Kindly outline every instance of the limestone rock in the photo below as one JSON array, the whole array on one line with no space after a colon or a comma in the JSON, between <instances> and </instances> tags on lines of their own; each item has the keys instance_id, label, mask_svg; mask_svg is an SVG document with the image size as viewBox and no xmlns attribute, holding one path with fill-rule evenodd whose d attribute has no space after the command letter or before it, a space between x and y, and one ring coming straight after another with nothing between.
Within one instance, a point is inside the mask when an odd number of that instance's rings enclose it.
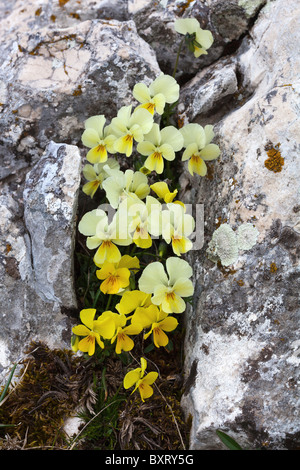
<instances>
[{"instance_id":1,"label":"limestone rock","mask_svg":"<svg viewBox=\"0 0 300 470\"><path fill-rule=\"evenodd\" d=\"M176 60L177 52L183 37L174 31L174 23L177 18L194 17L198 20L203 29L209 29L213 34L214 42L207 55L203 55L197 59L183 47L181 51L177 71L177 79L183 83L190 77L194 75L205 67L213 63L223 55L231 54L235 50L241 39L246 33L251 23L267 0L257 0L253 1L241 0L195 0L191 1L181 0L169 0L165 7L155 2L150 2L143 8L139 8L133 16L139 35L148 42L155 51L161 69L166 73L172 74Z\"/></svg>"},{"instance_id":2,"label":"limestone rock","mask_svg":"<svg viewBox=\"0 0 300 470\"><path fill-rule=\"evenodd\" d=\"M23 355L30 341L41 341L54 348L69 347L72 321L65 313L77 307L76 294L74 288L73 259L76 216L78 195L81 176L81 157L77 147L58 144L51 142L42 158L27 175L23 196L24 206L24 218L21 201L16 200L6 186L2 187L0 202L1 223L0 228L1 245L0 264L1 275L0 298L1 335L0 340L0 374Z\"/></svg>"},{"instance_id":3,"label":"limestone rock","mask_svg":"<svg viewBox=\"0 0 300 470\"><path fill-rule=\"evenodd\" d=\"M186 389L181 403L187 415L192 414L191 449L225 449L215 431L220 429L235 438L243 448L291 449L299 447L300 420L297 411L300 403L296 385L299 381L299 345L300 283L299 270L300 223L299 148L300 98L299 75L300 71L299 34L300 9L297 0L268 2L251 30L251 37L244 39L234 58L240 74L240 84L248 90L247 99L229 110L215 127L216 140L222 151L220 159L211 163L207 177L188 181L185 198L195 204L204 204L205 242L202 251L190 252L189 260L194 268L195 290L194 308L190 309L186 317L185 365L186 377ZM239 253L232 265L226 266L208 258L206 250L216 229L222 224L227 224L236 234L241 247L251 247ZM258 237L250 238L238 228L243 224L249 224L257 229ZM203 120L202 110L194 120ZM212 121L217 122L212 113Z\"/></svg>"},{"instance_id":4,"label":"limestone rock","mask_svg":"<svg viewBox=\"0 0 300 470\"><path fill-rule=\"evenodd\" d=\"M24 139L32 137L31 146L44 149L52 138L61 143L80 144L84 121L93 114L105 114L108 120L115 116L119 108L132 102L132 90L137 81L150 81L159 75L160 71L154 52L146 42L138 36L134 21L102 20L89 20L78 22L67 27L56 27L42 23L38 28L42 17L34 15L31 1L29 11L24 12L13 10L0 24L1 35L6 38L0 49L1 55L4 59L0 68L0 99L2 115L0 128L1 142L7 147L18 148L19 152L27 153L27 143ZM26 13L23 23L21 16Z\"/></svg>"}]
</instances>

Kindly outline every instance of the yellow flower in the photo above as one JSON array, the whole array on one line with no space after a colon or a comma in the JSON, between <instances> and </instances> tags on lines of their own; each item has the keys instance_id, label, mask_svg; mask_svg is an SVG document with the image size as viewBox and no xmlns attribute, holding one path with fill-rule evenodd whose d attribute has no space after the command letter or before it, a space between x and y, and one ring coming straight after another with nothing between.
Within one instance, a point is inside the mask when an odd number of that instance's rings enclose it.
<instances>
[{"instance_id":1,"label":"yellow flower","mask_svg":"<svg viewBox=\"0 0 300 470\"><path fill-rule=\"evenodd\" d=\"M203 54L207 54L207 49L209 49L213 43L213 38L212 33L208 30L203 30L200 26L199 22L194 18L180 18L175 21L174 26L175 30L179 33L185 35L187 44L190 51L193 52L196 58Z\"/></svg>"},{"instance_id":2,"label":"yellow flower","mask_svg":"<svg viewBox=\"0 0 300 470\"><path fill-rule=\"evenodd\" d=\"M142 324L143 328L147 328L150 327L150 330L144 335L144 339L147 339L153 333L153 341L156 347L164 346L164 347L168 344L169 340L168 336L165 333L165 331L169 332L174 330L178 326L178 321L173 317L168 316L168 314L157 307L157 306L153 305L145 309L137 309L132 320L132 321Z\"/></svg>"},{"instance_id":3,"label":"yellow flower","mask_svg":"<svg viewBox=\"0 0 300 470\"><path fill-rule=\"evenodd\" d=\"M136 100L141 104L135 109L143 108L147 109L153 115L155 110L159 115L162 115L164 111L165 103L173 103L177 101L179 97L179 86L174 78L170 75L166 75L162 73L162 74L153 81L148 88L144 83L139 83L134 86L133 91L133 95Z\"/></svg>"},{"instance_id":4,"label":"yellow flower","mask_svg":"<svg viewBox=\"0 0 300 470\"><path fill-rule=\"evenodd\" d=\"M186 306L185 302L182 297L188 297L192 295L194 291L194 288L191 280L189 279L192 275L192 269L186 261L176 257L169 257L166 262L167 275L161 262L154 262L148 265L143 271L139 281L139 289L143 292L153 295L150 301L155 305L161 306L162 310L167 313L180 313L184 311Z\"/></svg>"},{"instance_id":5,"label":"yellow flower","mask_svg":"<svg viewBox=\"0 0 300 470\"><path fill-rule=\"evenodd\" d=\"M156 236L160 236L161 225L160 221L161 217L161 203L151 196L147 196L146 203L139 201L138 203L130 205L128 210L128 214L130 217L129 230L132 235L133 242L139 247L144 249L152 246L152 240L151 235Z\"/></svg>"},{"instance_id":6,"label":"yellow flower","mask_svg":"<svg viewBox=\"0 0 300 470\"><path fill-rule=\"evenodd\" d=\"M140 333L142 329L142 327L136 324L131 324L124 328L119 327L117 328L117 332L113 339L111 340L112 344L116 339L116 345L115 352L120 355L122 351L128 351L132 350L134 346L134 341L127 335L135 335Z\"/></svg>"},{"instance_id":7,"label":"yellow flower","mask_svg":"<svg viewBox=\"0 0 300 470\"><path fill-rule=\"evenodd\" d=\"M128 204L139 202L139 199L144 199L150 192L150 188L148 184L148 179L146 175L138 171L134 172L133 170L129 169L124 172L120 171L116 172L116 171L109 172L110 176L103 182L103 188L106 192L106 196L111 206L115 209L120 205L120 203L126 199Z\"/></svg>"},{"instance_id":8,"label":"yellow flower","mask_svg":"<svg viewBox=\"0 0 300 470\"><path fill-rule=\"evenodd\" d=\"M116 310L121 314L127 315L135 311L139 307L148 307L151 303L151 294L147 294L138 290L131 290L133 291L128 291L124 293L120 301L116 306Z\"/></svg>"},{"instance_id":9,"label":"yellow flower","mask_svg":"<svg viewBox=\"0 0 300 470\"><path fill-rule=\"evenodd\" d=\"M185 208L179 204L169 203L167 205L167 209L162 211L162 236L167 244L172 244L173 252L178 256L192 249L193 243L188 237L192 234L195 226L194 218L189 214L185 214Z\"/></svg>"},{"instance_id":10,"label":"yellow flower","mask_svg":"<svg viewBox=\"0 0 300 470\"><path fill-rule=\"evenodd\" d=\"M183 127L179 130L183 136L185 150L182 156L182 161L189 160L188 165L188 169L191 175L195 173L201 176L205 176L207 172L205 161L210 161L216 159L220 154L220 150L218 146L210 143L214 136L213 127L214 126L208 125L204 128L200 125L195 123L190 123Z\"/></svg>"},{"instance_id":11,"label":"yellow flower","mask_svg":"<svg viewBox=\"0 0 300 470\"><path fill-rule=\"evenodd\" d=\"M128 372L125 376L123 381L123 385L125 389L131 388L133 385L134 387L133 393L138 389L143 402L148 398L152 396L153 392L153 388L150 386L154 383L158 376L158 372L150 372L145 375L145 371L147 367L147 362L145 358L141 358L141 367L135 369Z\"/></svg>"},{"instance_id":12,"label":"yellow flower","mask_svg":"<svg viewBox=\"0 0 300 470\"><path fill-rule=\"evenodd\" d=\"M80 313L80 318L83 325L77 325L72 328L72 332L77 336L83 336L84 338L79 341L75 342L76 346L76 350L78 349L83 352L87 352L90 356L94 354L95 350L95 343L97 342L99 346L103 349L104 348L104 344L101 338L110 339L113 335L115 331L115 324L111 318L107 318L94 320L96 309L83 309Z\"/></svg>"},{"instance_id":13,"label":"yellow flower","mask_svg":"<svg viewBox=\"0 0 300 470\"><path fill-rule=\"evenodd\" d=\"M124 106L118 111L117 116L113 118L110 125L110 129L116 137L114 147L117 152L124 154L128 157L132 154L134 141L139 142L144 139L144 135L150 131L153 124L153 118L147 110L143 109L137 109L132 114L132 105Z\"/></svg>"},{"instance_id":14,"label":"yellow flower","mask_svg":"<svg viewBox=\"0 0 300 470\"><path fill-rule=\"evenodd\" d=\"M164 200L164 202L169 203L173 201L179 191L176 189L172 192L171 193L166 182L157 182L149 186L155 193L159 198Z\"/></svg>"},{"instance_id":15,"label":"yellow flower","mask_svg":"<svg viewBox=\"0 0 300 470\"><path fill-rule=\"evenodd\" d=\"M164 159L172 162L175 158L175 152L181 150L183 145L183 138L179 130L172 126L168 126L160 130L158 124L154 123L150 132L144 136L144 141L137 144L137 151L148 158L144 162L145 167L152 171L156 171L156 173L161 174L164 168Z\"/></svg>"},{"instance_id":16,"label":"yellow flower","mask_svg":"<svg viewBox=\"0 0 300 470\"><path fill-rule=\"evenodd\" d=\"M117 161L112 158L108 158L106 162L92 165L87 163L83 168L83 174L85 178L88 182L84 184L82 189L84 193L88 195L92 198L99 187L102 188L102 181L110 175L105 171L103 167L107 165L111 170L119 170L119 165Z\"/></svg>"},{"instance_id":17,"label":"yellow flower","mask_svg":"<svg viewBox=\"0 0 300 470\"><path fill-rule=\"evenodd\" d=\"M104 115L97 115L91 117L85 121L85 130L82 135L82 140L83 144L91 149L87 154L86 159L91 163L105 162L107 160L108 156L107 152L111 153L115 153L114 144L116 137L109 133L109 127L103 128L106 120Z\"/></svg>"},{"instance_id":18,"label":"yellow flower","mask_svg":"<svg viewBox=\"0 0 300 470\"><path fill-rule=\"evenodd\" d=\"M104 211L97 209L84 214L80 222L78 228L81 233L87 236L86 244L88 248L92 250L98 248L94 256L94 261L96 265L103 265L106 260L111 263L118 263L122 257L119 248L115 245L127 246L131 244L132 240L128 232L128 227L121 224L118 211L115 213L111 222L109 224L107 215Z\"/></svg>"},{"instance_id":19,"label":"yellow flower","mask_svg":"<svg viewBox=\"0 0 300 470\"><path fill-rule=\"evenodd\" d=\"M101 291L106 294L116 294L120 292L129 285L129 280L131 272L129 268L133 268L135 271L139 269L139 261L137 257L132 258L132 257L128 255L124 255L118 263L112 263L105 261L100 270L97 270L96 273L97 278L103 281L100 286Z\"/></svg>"}]
</instances>

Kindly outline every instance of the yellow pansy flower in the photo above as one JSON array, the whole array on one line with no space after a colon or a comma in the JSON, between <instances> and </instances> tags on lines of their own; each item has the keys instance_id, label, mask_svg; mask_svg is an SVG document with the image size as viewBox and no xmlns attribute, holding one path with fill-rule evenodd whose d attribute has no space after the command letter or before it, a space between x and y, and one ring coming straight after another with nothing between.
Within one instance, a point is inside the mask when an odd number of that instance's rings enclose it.
<instances>
[{"instance_id":1,"label":"yellow pansy flower","mask_svg":"<svg viewBox=\"0 0 300 470\"><path fill-rule=\"evenodd\" d=\"M191 250L193 245L192 241L188 238L192 233L195 227L195 223L194 219L190 214L186 214L183 206L173 203L167 204L167 209L163 210L161 215L162 221L162 236L166 243L172 245L173 252L178 256Z\"/></svg>"},{"instance_id":2,"label":"yellow pansy flower","mask_svg":"<svg viewBox=\"0 0 300 470\"><path fill-rule=\"evenodd\" d=\"M87 352L90 356L94 354L95 350L95 346L96 342L103 350L104 344L101 338L110 339L113 335L115 331L115 325L114 321L110 318L94 319L96 313L96 309L91 308L81 310L80 317L82 325L75 325L72 329L73 334L77 336L83 336L84 338L79 341L77 341L76 348L83 352Z\"/></svg>"},{"instance_id":3,"label":"yellow pansy flower","mask_svg":"<svg viewBox=\"0 0 300 470\"><path fill-rule=\"evenodd\" d=\"M161 204L153 196L147 196L145 203L141 201L131 205L128 210L128 214L130 218L129 226L129 230L132 236L133 242L139 247L144 249L152 246L152 240L151 236L159 236L161 231Z\"/></svg>"},{"instance_id":4,"label":"yellow pansy flower","mask_svg":"<svg viewBox=\"0 0 300 470\"><path fill-rule=\"evenodd\" d=\"M156 347L164 347L168 344L169 340L168 336L165 333L165 331L169 332L174 330L178 326L178 321L173 317L168 316L168 314L154 305L153 305L145 309L137 309L131 322L136 322L141 323L144 329L150 327L150 330L144 334L144 339L147 339L152 333L153 337L153 341Z\"/></svg>"},{"instance_id":5,"label":"yellow pansy flower","mask_svg":"<svg viewBox=\"0 0 300 470\"><path fill-rule=\"evenodd\" d=\"M108 157L108 153L115 153L114 144L116 138L113 134L109 133L109 127L104 128L105 123L106 119L104 115L97 115L91 117L85 121L85 130L82 135L82 140L83 144L91 149L87 154L86 158L90 163L94 163L105 162Z\"/></svg>"},{"instance_id":6,"label":"yellow pansy flower","mask_svg":"<svg viewBox=\"0 0 300 470\"><path fill-rule=\"evenodd\" d=\"M118 327L117 330L115 337L111 340L112 344L115 340L116 342L115 352L120 355L122 351L130 351L132 350L134 346L134 342L130 337L129 335L135 335L140 333L142 329L143 328L139 325L135 324L131 324L124 328Z\"/></svg>"},{"instance_id":7,"label":"yellow pansy flower","mask_svg":"<svg viewBox=\"0 0 300 470\"><path fill-rule=\"evenodd\" d=\"M94 211L90 211L83 216L78 227L80 233L87 236L86 244L88 248L92 250L98 248L94 256L94 261L96 265L102 265L106 260L111 263L118 263L122 257L119 248L115 245L127 246L131 244L132 240L128 232L128 228L121 223L118 212L115 213L111 222L109 224L107 215L104 211L97 209ZM99 215L94 215L97 210Z\"/></svg>"},{"instance_id":8,"label":"yellow pansy flower","mask_svg":"<svg viewBox=\"0 0 300 470\"><path fill-rule=\"evenodd\" d=\"M135 109L141 108L145 108L153 115L155 110L159 115L163 115L165 104L167 103L171 104L177 101L179 97L179 86L175 79L171 75L166 75L162 73L148 87L143 83L139 83L134 86L133 91L133 95L136 100L141 104Z\"/></svg>"},{"instance_id":9,"label":"yellow pansy flower","mask_svg":"<svg viewBox=\"0 0 300 470\"><path fill-rule=\"evenodd\" d=\"M144 136L144 141L137 144L137 151L148 158L144 162L145 167L152 171L156 171L156 173L161 174L164 168L164 159L172 162L175 158L175 152L181 150L183 145L183 137L179 131L173 126L168 126L160 130L158 124L154 123L150 132Z\"/></svg>"},{"instance_id":10,"label":"yellow pansy flower","mask_svg":"<svg viewBox=\"0 0 300 470\"><path fill-rule=\"evenodd\" d=\"M106 162L92 165L87 163L83 168L83 175L88 182L84 184L82 189L84 193L88 195L92 198L99 187L102 188L102 182L110 175L104 170L104 166L108 167L112 170L119 170L120 166L116 160L112 158L108 158Z\"/></svg>"},{"instance_id":11,"label":"yellow pansy flower","mask_svg":"<svg viewBox=\"0 0 300 470\"><path fill-rule=\"evenodd\" d=\"M166 182L157 182L151 185L150 186L150 187L160 199L164 200L164 202L169 203L173 201L179 191L176 189L172 192L170 192L169 188Z\"/></svg>"},{"instance_id":12,"label":"yellow pansy flower","mask_svg":"<svg viewBox=\"0 0 300 470\"><path fill-rule=\"evenodd\" d=\"M163 264L159 262L154 262L145 267L139 280L139 290L149 294L153 294L150 301L155 305L161 306L162 310L167 313L181 313L185 310L186 304L182 297L188 297L192 295L194 291L194 288L191 280L189 279L192 275L192 268L186 261L176 257L169 257L166 262L166 267L167 273L165 272Z\"/></svg>"},{"instance_id":13,"label":"yellow pansy flower","mask_svg":"<svg viewBox=\"0 0 300 470\"><path fill-rule=\"evenodd\" d=\"M175 21L174 25L175 31L181 34L185 35L187 44L189 49L193 52L196 58L203 54L207 54L207 49L209 49L213 43L214 40L212 34L209 30L203 30L200 26L200 24L197 19L193 18L180 18Z\"/></svg>"},{"instance_id":14,"label":"yellow pansy flower","mask_svg":"<svg viewBox=\"0 0 300 470\"><path fill-rule=\"evenodd\" d=\"M144 199L150 192L150 188L148 184L148 179L146 175L138 171L134 171L129 169L124 172L120 171L108 171L110 175L103 183L103 188L106 192L106 196L111 206L116 210L119 206L126 198L128 206L132 203L139 202L139 199Z\"/></svg>"},{"instance_id":15,"label":"yellow pansy flower","mask_svg":"<svg viewBox=\"0 0 300 470\"><path fill-rule=\"evenodd\" d=\"M128 255L124 255L118 263L112 263L105 261L101 268L102 269L97 270L96 273L97 278L103 281L100 286L101 291L106 294L116 294L120 292L129 285L129 280L131 272L130 269L137 271L139 268L139 261L137 257L132 257Z\"/></svg>"},{"instance_id":16,"label":"yellow pansy flower","mask_svg":"<svg viewBox=\"0 0 300 470\"><path fill-rule=\"evenodd\" d=\"M131 290L133 291L128 291L123 294L121 300L116 306L116 310L121 314L127 315L135 311L139 307L148 307L151 303L151 294L147 294L138 290Z\"/></svg>"},{"instance_id":17,"label":"yellow pansy flower","mask_svg":"<svg viewBox=\"0 0 300 470\"><path fill-rule=\"evenodd\" d=\"M150 372L145 375L145 371L147 367L147 362L145 358L141 358L141 367L135 369L128 372L125 376L123 381L123 385L125 389L131 388L133 385L135 389L131 392L134 393L138 389L143 402L148 398L152 396L153 392L153 388L150 386L154 383L158 376L158 372Z\"/></svg>"},{"instance_id":18,"label":"yellow pansy flower","mask_svg":"<svg viewBox=\"0 0 300 470\"><path fill-rule=\"evenodd\" d=\"M207 172L207 167L204 161L210 161L216 159L220 154L220 149L216 144L212 144L211 141L214 138L213 125L208 125L203 128L202 126L196 123L191 123L186 125L179 130L183 136L185 150L182 156L182 161L188 160L188 169L191 175L195 173L201 176L205 176Z\"/></svg>"},{"instance_id":19,"label":"yellow pansy flower","mask_svg":"<svg viewBox=\"0 0 300 470\"><path fill-rule=\"evenodd\" d=\"M124 106L118 111L117 116L113 118L110 125L110 129L116 137L114 147L117 152L124 154L128 157L132 154L134 141L141 142L144 138L144 134L146 134L150 131L153 124L153 118L147 110L143 109L136 109L132 114L132 105Z\"/></svg>"}]
</instances>

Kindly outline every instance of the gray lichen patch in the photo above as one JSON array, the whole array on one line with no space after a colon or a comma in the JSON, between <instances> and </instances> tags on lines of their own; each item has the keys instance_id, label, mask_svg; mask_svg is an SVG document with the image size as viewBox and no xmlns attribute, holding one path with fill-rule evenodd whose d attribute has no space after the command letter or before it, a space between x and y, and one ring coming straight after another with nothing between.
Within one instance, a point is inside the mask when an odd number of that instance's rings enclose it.
<instances>
[{"instance_id":1,"label":"gray lichen patch","mask_svg":"<svg viewBox=\"0 0 300 470\"><path fill-rule=\"evenodd\" d=\"M207 253L209 259L216 263L220 260L221 264L224 266L229 266L234 264L238 259L240 249L241 251L249 250L256 244L259 233L257 229L250 223L245 223L238 227L236 234L229 224L221 224L219 228L214 232L208 246Z\"/></svg>"},{"instance_id":2,"label":"gray lichen patch","mask_svg":"<svg viewBox=\"0 0 300 470\"><path fill-rule=\"evenodd\" d=\"M237 234L237 238L238 248L241 250L248 250L250 249L256 244L259 233L256 227L255 227L250 223L245 223L238 227Z\"/></svg>"}]
</instances>

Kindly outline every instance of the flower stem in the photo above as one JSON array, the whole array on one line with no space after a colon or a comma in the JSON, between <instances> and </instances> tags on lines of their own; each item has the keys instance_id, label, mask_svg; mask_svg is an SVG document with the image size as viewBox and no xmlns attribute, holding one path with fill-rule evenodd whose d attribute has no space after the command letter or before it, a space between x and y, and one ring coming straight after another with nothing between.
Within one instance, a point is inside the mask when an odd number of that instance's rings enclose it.
<instances>
[{"instance_id":1,"label":"flower stem","mask_svg":"<svg viewBox=\"0 0 300 470\"><path fill-rule=\"evenodd\" d=\"M184 37L183 39L180 43L177 54L175 65L172 77L175 78L176 73L179 60L179 58L182 46L185 40Z\"/></svg>"},{"instance_id":2,"label":"flower stem","mask_svg":"<svg viewBox=\"0 0 300 470\"><path fill-rule=\"evenodd\" d=\"M105 311L106 310L107 311L110 305L112 297L112 294L109 294L109 297L107 303Z\"/></svg>"}]
</instances>

